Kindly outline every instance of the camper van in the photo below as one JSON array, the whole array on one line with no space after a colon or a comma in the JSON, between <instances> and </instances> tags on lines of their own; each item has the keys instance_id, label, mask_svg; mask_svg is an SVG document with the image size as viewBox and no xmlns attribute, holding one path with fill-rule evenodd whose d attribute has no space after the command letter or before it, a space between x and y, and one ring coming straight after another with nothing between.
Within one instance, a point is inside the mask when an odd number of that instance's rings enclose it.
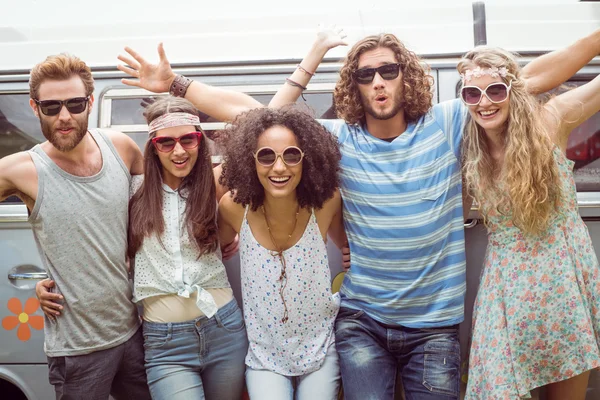
<instances>
[{"instance_id":1,"label":"camper van","mask_svg":"<svg viewBox=\"0 0 600 400\"><path fill-rule=\"evenodd\" d=\"M211 14L196 1L180 1L172 12L153 8L151 2L116 13L108 3L100 10L61 10L61 20L50 21L44 16L53 15L48 2L14 4L20 14L0 21L0 158L30 148L44 140L38 121L29 107L28 71L48 55L65 52L77 55L92 67L95 81L95 104L89 119L90 128L108 128L127 133L142 148L147 138L147 127L142 116L144 102L158 95L124 85L119 80L126 76L116 69L117 57L127 44L149 60L157 60L156 45L162 41L175 72L209 84L244 92L266 105L309 49L319 23L336 24L344 29L350 44L371 33L393 32L429 64L435 82L433 102L456 98L459 79L456 66L460 56L477 44L487 44L518 52L524 64L541 54L567 45L600 27L600 3L571 0L521 2L510 6L499 0L472 3L468 1L422 2L379 2L372 6L363 1L348 0L338 4L326 5L311 1L296 3L303 11L290 11L280 6L246 9L225 5ZM54 391L48 380L47 360L43 350L43 331L29 323L29 316L43 314L29 299L35 298L34 285L47 276L28 222L27 208L16 198L12 196L0 204L0 320L17 314L20 325L11 329L0 325L0 399L50 400L54 398ZM580 212L590 231L596 252L600 259L600 115L596 115L571 134L566 155L574 161ZM471 314L480 276L486 243L486 230L474 208L465 224L467 261L467 288L465 321L460 328L462 355L466 361L471 325ZM340 47L329 52L299 102L311 108L316 118L335 119L332 94L346 48ZM596 58L570 80L569 85L580 85L600 74L600 58ZM238 256L226 263L236 298L241 301ZM596 371L591 376L587 399L600 400L600 375ZM224 123L204 115L201 126L211 135L224 127ZM330 263L333 277L343 269L338 249L330 248ZM213 155L213 163L221 162L217 148Z\"/></svg>"}]
</instances>

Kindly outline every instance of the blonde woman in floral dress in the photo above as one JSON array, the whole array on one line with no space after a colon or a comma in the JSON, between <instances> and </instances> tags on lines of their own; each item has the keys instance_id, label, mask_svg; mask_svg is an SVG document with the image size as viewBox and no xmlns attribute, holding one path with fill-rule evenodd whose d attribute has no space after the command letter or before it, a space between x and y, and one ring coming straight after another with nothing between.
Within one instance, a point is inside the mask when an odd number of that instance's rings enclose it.
<instances>
[{"instance_id":1,"label":"blonde woman in floral dress","mask_svg":"<svg viewBox=\"0 0 600 400\"><path fill-rule=\"evenodd\" d=\"M467 192L477 201L489 231L489 240L483 273L475 306L473 339L470 354L467 399L512 399L529 398L531 389L547 385L548 399L584 399L590 370L600 366L600 277L598 263L587 228L579 215L571 161L565 155L568 136L572 129L600 110L600 76L580 87L553 98L543 106L527 93L520 69L513 55L500 49L481 47L467 53L458 65L463 81L461 97L468 109L463 148L463 171Z\"/></svg>"}]
</instances>

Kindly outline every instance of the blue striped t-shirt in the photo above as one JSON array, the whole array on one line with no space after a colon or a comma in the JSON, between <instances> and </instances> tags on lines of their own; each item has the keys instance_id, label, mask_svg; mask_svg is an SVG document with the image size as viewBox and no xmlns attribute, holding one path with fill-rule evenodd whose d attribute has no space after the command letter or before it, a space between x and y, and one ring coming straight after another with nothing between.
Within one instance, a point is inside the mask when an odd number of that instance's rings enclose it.
<instances>
[{"instance_id":1,"label":"blue striped t-shirt","mask_svg":"<svg viewBox=\"0 0 600 400\"><path fill-rule=\"evenodd\" d=\"M351 252L351 267L344 280L341 290L342 306L365 311L371 318L386 324L418 328L449 326L462 322L466 284L460 160L460 144L467 110L458 99L435 105L427 114L416 122L409 124L405 132L389 143L371 135L364 126L350 125L340 120L321 120L322 124L338 138L342 155L341 166L341 192L344 204L344 220Z\"/></svg>"}]
</instances>

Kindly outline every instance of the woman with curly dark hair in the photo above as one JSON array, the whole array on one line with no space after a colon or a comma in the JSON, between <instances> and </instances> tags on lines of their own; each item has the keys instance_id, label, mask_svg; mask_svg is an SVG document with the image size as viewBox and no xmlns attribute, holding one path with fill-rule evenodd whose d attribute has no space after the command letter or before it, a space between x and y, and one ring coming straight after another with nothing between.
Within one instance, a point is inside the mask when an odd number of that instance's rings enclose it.
<instances>
[{"instance_id":1,"label":"woman with curly dark hair","mask_svg":"<svg viewBox=\"0 0 600 400\"><path fill-rule=\"evenodd\" d=\"M219 207L219 235L222 243L230 243L239 232L243 304L250 349L246 357L246 382L251 399L335 399L339 388L339 370L333 327L339 306L339 298L330 291L331 280L326 247L327 233L339 247L345 242L341 211L338 174L340 155L336 140L312 117L298 110L288 108L253 110L239 117L225 134L228 140L220 183L231 189L231 194L222 197ZM294 397L293 380L297 391Z\"/></svg>"}]
</instances>

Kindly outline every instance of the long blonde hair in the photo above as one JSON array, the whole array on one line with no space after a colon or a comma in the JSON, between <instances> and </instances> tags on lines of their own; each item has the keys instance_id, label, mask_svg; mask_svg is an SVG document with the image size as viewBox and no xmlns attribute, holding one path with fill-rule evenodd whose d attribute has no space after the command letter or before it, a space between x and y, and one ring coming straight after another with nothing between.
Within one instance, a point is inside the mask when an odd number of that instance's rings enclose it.
<instances>
[{"instance_id":1,"label":"long blonde hair","mask_svg":"<svg viewBox=\"0 0 600 400\"><path fill-rule=\"evenodd\" d=\"M495 210L502 214L511 216L512 222L526 234L539 235L547 229L554 213L558 211L561 199L561 190L558 169L553 156L554 145L548 130L548 126L542 119L542 106L539 101L527 92L516 57L512 54L501 49L480 46L467 53L459 63L457 68L460 73L478 66L482 68L507 67L508 75L502 79L512 87L509 96L509 113L504 130L504 159L501 167L492 159L485 131L469 115L466 124L463 147L463 174L467 191L481 207L481 212L486 222L490 211Z\"/></svg>"}]
</instances>

